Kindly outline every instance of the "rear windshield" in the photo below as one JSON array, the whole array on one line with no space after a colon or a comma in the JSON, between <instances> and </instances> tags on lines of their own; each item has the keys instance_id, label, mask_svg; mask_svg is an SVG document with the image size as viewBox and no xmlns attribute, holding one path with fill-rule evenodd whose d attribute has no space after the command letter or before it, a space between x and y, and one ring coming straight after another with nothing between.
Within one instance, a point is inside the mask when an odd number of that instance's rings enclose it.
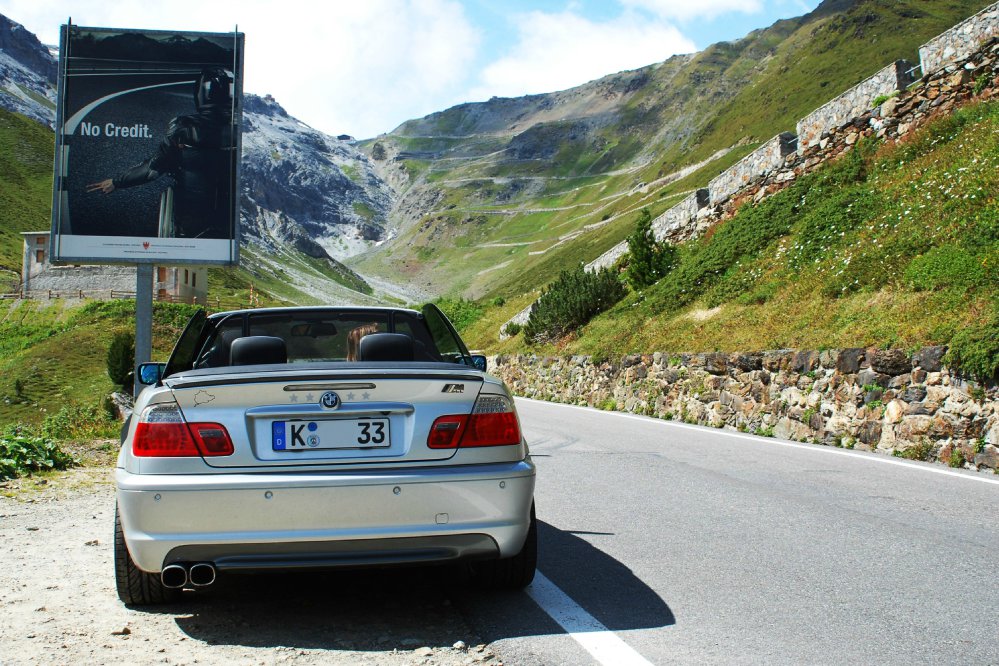
<instances>
[{"instance_id":1,"label":"rear windshield","mask_svg":"<svg viewBox=\"0 0 999 666\"><path fill-rule=\"evenodd\" d=\"M284 340L287 350L288 363L357 361L360 339L366 335L385 332L406 334L414 340L414 361L427 362L438 362L443 360L422 318L411 313L399 311L377 311L341 312L308 311L287 313L235 313L216 323L202 345L191 367L198 368L229 366L230 348L233 340L246 336L273 336Z\"/></svg>"}]
</instances>

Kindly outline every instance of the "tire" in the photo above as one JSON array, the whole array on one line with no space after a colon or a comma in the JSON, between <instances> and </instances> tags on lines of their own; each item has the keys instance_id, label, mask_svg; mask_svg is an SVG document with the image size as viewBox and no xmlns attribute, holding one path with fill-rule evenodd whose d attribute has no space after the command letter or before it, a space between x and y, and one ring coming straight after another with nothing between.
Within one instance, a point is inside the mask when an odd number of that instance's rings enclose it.
<instances>
[{"instance_id":1,"label":"tire","mask_svg":"<svg viewBox=\"0 0 999 666\"><path fill-rule=\"evenodd\" d=\"M136 606L162 604L176 601L180 598L181 590L163 587L158 574L144 572L136 566L128 551L123 532L119 515L116 506L115 521L114 550L115 577L117 593L121 601L128 606Z\"/></svg>"},{"instance_id":2,"label":"tire","mask_svg":"<svg viewBox=\"0 0 999 666\"><path fill-rule=\"evenodd\" d=\"M532 502L530 517L530 525L525 542L520 552L512 557L473 563L472 569L472 579L479 586L487 589L502 590L519 590L530 584L534 578L537 564L538 542L537 525L534 506Z\"/></svg>"}]
</instances>

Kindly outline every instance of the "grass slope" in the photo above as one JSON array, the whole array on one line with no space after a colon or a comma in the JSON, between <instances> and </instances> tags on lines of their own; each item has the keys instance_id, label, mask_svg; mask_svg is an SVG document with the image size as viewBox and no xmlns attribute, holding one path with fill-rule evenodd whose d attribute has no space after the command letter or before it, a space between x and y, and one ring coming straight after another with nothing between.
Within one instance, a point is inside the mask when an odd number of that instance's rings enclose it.
<instances>
[{"instance_id":1,"label":"grass slope","mask_svg":"<svg viewBox=\"0 0 999 666\"><path fill-rule=\"evenodd\" d=\"M67 406L93 407L101 405L105 396L115 389L106 372L107 349L114 334L134 329L134 302L127 300L92 302L82 304L59 300L33 301L0 302L0 426L13 423L36 424ZM153 358L164 361L195 308L189 305L154 303Z\"/></svg>"},{"instance_id":2,"label":"grass slope","mask_svg":"<svg viewBox=\"0 0 999 666\"><path fill-rule=\"evenodd\" d=\"M526 347L522 335L500 344L483 329L470 343L496 351L529 351L535 353L585 353L612 357L625 353L659 351L720 351L868 346L917 347L926 344L949 344L959 337L977 337L982 351L999 353L999 105L991 102L965 108L924 128L906 143L896 146L861 145L847 156L755 206L747 203L732 219L716 227L701 240L682 246L679 264L657 284L629 296L558 346Z\"/></svg>"},{"instance_id":3,"label":"grass slope","mask_svg":"<svg viewBox=\"0 0 999 666\"><path fill-rule=\"evenodd\" d=\"M52 226L50 218L54 135L51 130L23 116L0 109L0 270L21 273L23 242L19 232L47 230ZM0 289L12 287L8 282L16 283L17 277L0 273Z\"/></svg>"}]
</instances>

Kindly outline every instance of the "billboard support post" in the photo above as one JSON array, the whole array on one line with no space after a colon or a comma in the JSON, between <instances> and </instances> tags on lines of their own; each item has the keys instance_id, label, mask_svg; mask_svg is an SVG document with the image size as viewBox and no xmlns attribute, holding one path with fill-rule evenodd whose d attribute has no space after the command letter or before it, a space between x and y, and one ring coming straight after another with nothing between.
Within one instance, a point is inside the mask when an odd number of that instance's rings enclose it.
<instances>
[{"instance_id":1,"label":"billboard support post","mask_svg":"<svg viewBox=\"0 0 999 666\"><path fill-rule=\"evenodd\" d=\"M136 301L135 314L136 320L135 345L134 384L134 397L138 397L139 392L144 388L139 371L139 365L151 361L152 327L152 318L153 266L149 264L137 264L136 269Z\"/></svg>"}]
</instances>

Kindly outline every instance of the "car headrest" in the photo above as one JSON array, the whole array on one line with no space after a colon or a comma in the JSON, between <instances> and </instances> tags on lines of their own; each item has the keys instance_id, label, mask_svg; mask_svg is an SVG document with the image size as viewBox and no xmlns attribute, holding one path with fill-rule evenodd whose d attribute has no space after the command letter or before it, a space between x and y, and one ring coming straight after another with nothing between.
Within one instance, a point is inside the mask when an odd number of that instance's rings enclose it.
<instances>
[{"instance_id":1,"label":"car headrest","mask_svg":"<svg viewBox=\"0 0 999 666\"><path fill-rule=\"evenodd\" d=\"M284 340L280 338L271 336L248 336L238 338L231 343L230 362L231 366L266 364L282 364L287 362L287 348Z\"/></svg>"},{"instance_id":2,"label":"car headrest","mask_svg":"<svg viewBox=\"0 0 999 666\"><path fill-rule=\"evenodd\" d=\"M359 346L359 361L383 361L400 362L413 361L414 355L414 346L413 339L408 335L396 333L373 333L361 338Z\"/></svg>"}]
</instances>

